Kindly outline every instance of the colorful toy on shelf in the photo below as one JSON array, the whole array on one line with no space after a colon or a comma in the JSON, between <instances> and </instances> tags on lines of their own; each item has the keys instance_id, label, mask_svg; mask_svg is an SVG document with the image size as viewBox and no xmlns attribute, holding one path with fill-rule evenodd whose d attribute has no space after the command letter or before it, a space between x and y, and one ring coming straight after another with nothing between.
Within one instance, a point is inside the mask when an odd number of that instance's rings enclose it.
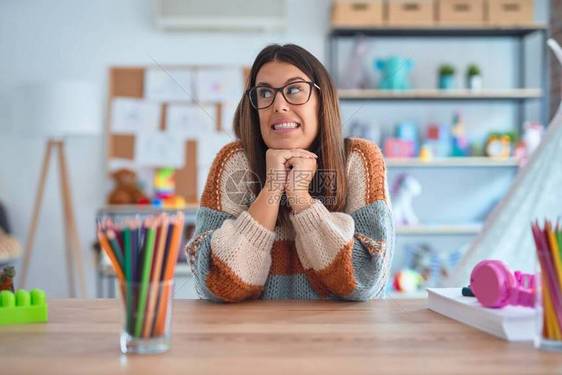
<instances>
[{"instance_id":1,"label":"colorful toy on shelf","mask_svg":"<svg viewBox=\"0 0 562 375\"><path fill-rule=\"evenodd\" d=\"M414 146L414 156L418 155L419 149L419 143L418 128L414 122L404 121L398 123L395 128L395 138L406 141L411 141Z\"/></svg>"},{"instance_id":2,"label":"colorful toy on shelf","mask_svg":"<svg viewBox=\"0 0 562 375\"><path fill-rule=\"evenodd\" d=\"M424 143L421 147L420 149L419 158L422 161L430 161L433 159L434 155L432 149L430 145L426 143Z\"/></svg>"},{"instance_id":3,"label":"colorful toy on shelf","mask_svg":"<svg viewBox=\"0 0 562 375\"><path fill-rule=\"evenodd\" d=\"M14 288L13 281L15 277L15 268L12 266L6 266L0 274L0 291L7 290L13 292L14 292Z\"/></svg>"},{"instance_id":4,"label":"colorful toy on shelf","mask_svg":"<svg viewBox=\"0 0 562 375\"><path fill-rule=\"evenodd\" d=\"M485 144L485 152L486 156L497 158L510 158L512 151L512 147L513 135L510 133L491 133L488 137Z\"/></svg>"},{"instance_id":5,"label":"colorful toy on shelf","mask_svg":"<svg viewBox=\"0 0 562 375\"><path fill-rule=\"evenodd\" d=\"M420 290L422 286L424 281L422 276L418 272L409 269L405 269L398 272L396 272L393 278L393 289L398 292L407 293L414 292Z\"/></svg>"},{"instance_id":6,"label":"colorful toy on shelf","mask_svg":"<svg viewBox=\"0 0 562 375\"><path fill-rule=\"evenodd\" d=\"M48 307L44 290L38 289L34 289L30 292L25 290L20 289L14 293L6 290L0 292L0 325L48 322Z\"/></svg>"},{"instance_id":7,"label":"colorful toy on shelf","mask_svg":"<svg viewBox=\"0 0 562 375\"><path fill-rule=\"evenodd\" d=\"M409 90L411 87L409 80L409 75L414 65L413 61L410 59L394 56L384 59L376 59L374 63L375 70L380 70L381 78L377 87L382 90Z\"/></svg>"},{"instance_id":8,"label":"colorful toy on shelf","mask_svg":"<svg viewBox=\"0 0 562 375\"><path fill-rule=\"evenodd\" d=\"M175 170L172 168L160 168L155 171L154 180L154 190L155 196L152 201L152 205L159 207L170 208L184 208L186 204L185 200L183 197L175 195Z\"/></svg>"},{"instance_id":9,"label":"colorful toy on shelf","mask_svg":"<svg viewBox=\"0 0 562 375\"><path fill-rule=\"evenodd\" d=\"M465 134L464 125L460 113L454 113L452 128L451 145L451 156L456 157L468 156L470 152L470 146L466 138Z\"/></svg>"},{"instance_id":10,"label":"colorful toy on shelf","mask_svg":"<svg viewBox=\"0 0 562 375\"><path fill-rule=\"evenodd\" d=\"M413 209L413 201L416 196L420 195L422 191L422 187L419 181L411 175L405 174L400 174L395 181L391 194L393 198L393 214L396 225L415 225L419 223L418 218Z\"/></svg>"},{"instance_id":11,"label":"colorful toy on shelf","mask_svg":"<svg viewBox=\"0 0 562 375\"><path fill-rule=\"evenodd\" d=\"M440 252L426 243L407 244L404 248L404 257L403 264L406 269L412 270L419 274L422 278L421 287L434 287L439 286L443 278L448 276L451 269L456 266L462 257L460 250L456 250L449 252Z\"/></svg>"},{"instance_id":12,"label":"colorful toy on shelf","mask_svg":"<svg viewBox=\"0 0 562 375\"><path fill-rule=\"evenodd\" d=\"M141 200L146 199L146 196L139 187L136 174L134 171L123 168L115 171L111 174L115 183L115 187L108 197L108 203L117 205L126 204L138 204Z\"/></svg>"},{"instance_id":13,"label":"colorful toy on shelf","mask_svg":"<svg viewBox=\"0 0 562 375\"><path fill-rule=\"evenodd\" d=\"M425 144L429 146L431 150L433 156L438 157L447 157L450 153L451 145L450 134L448 126L440 124L430 123L426 129Z\"/></svg>"},{"instance_id":14,"label":"colorful toy on shelf","mask_svg":"<svg viewBox=\"0 0 562 375\"><path fill-rule=\"evenodd\" d=\"M533 152L537 149L541 142L543 135L544 131L544 127L542 124L534 122L525 122L523 129L524 132L521 140L516 147L515 151L515 155L521 165L525 165Z\"/></svg>"},{"instance_id":15,"label":"colorful toy on shelf","mask_svg":"<svg viewBox=\"0 0 562 375\"><path fill-rule=\"evenodd\" d=\"M165 199L170 197L175 194L175 181L174 176L175 172L174 168L160 168L155 171L154 178L154 189L155 197L161 199Z\"/></svg>"},{"instance_id":16,"label":"colorful toy on shelf","mask_svg":"<svg viewBox=\"0 0 562 375\"><path fill-rule=\"evenodd\" d=\"M389 158L408 158L415 157L415 145L413 141L408 141L390 137L385 139L383 150L384 155Z\"/></svg>"}]
</instances>

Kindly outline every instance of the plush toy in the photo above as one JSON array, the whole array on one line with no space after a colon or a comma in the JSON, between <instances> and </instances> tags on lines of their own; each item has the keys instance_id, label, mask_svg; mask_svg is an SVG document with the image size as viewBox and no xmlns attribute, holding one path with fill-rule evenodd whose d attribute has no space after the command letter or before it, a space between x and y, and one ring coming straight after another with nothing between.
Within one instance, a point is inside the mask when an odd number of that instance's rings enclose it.
<instances>
[{"instance_id":1,"label":"plush toy","mask_svg":"<svg viewBox=\"0 0 562 375\"><path fill-rule=\"evenodd\" d=\"M395 181L392 191L393 203L393 214L396 225L415 225L419 223L417 216L414 211L413 204L414 197L420 195L422 191L422 187L418 180L412 176L405 174L401 174Z\"/></svg>"},{"instance_id":2,"label":"plush toy","mask_svg":"<svg viewBox=\"0 0 562 375\"><path fill-rule=\"evenodd\" d=\"M6 266L0 274L0 291L7 290L13 292L14 292L14 287L13 282L15 275L15 268L12 266Z\"/></svg>"},{"instance_id":3,"label":"plush toy","mask_svg":"<svg viewBox=\"0 0 562 375\"><path fill-rule=\"evenodd\" d=\"M414 65L412 60L410 59L395 56L385 59L375 59L375 69L381 70L381 79L379 82L378 88L384 90L407 90L411 88L409 80L409 75Z\"/></svg>"},{"instance_id":4,"label":"plush toy","mask_svg":"<svg viewBox=\"0 0 562 375\"><path fill-rule=\"evenodd\" d=\"M148 199L138 186L137 178L135 172L125 168L114 171L112 174L115 184L113 191L108 195L108 204L137 204Z\"/></svg>"}]
</instances>

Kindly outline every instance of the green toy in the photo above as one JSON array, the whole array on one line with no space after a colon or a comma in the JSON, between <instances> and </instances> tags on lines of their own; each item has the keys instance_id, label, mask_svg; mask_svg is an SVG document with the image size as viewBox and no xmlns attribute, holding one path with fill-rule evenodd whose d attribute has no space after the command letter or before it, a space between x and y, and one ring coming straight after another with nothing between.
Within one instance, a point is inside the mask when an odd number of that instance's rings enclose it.
<instances>
[{"instance_id":1,"label":"green toy","mask_svg":"<svg viewBox=\"0 0 562 375\"><path fill-rule=\"evenodd\" d=\"M21 289L14 293L10 291L6 290L0 292L0 325L33 323L44 322L48 322L48 306L46 302L46 298L45 291L40 289L33 289L31 292Z\"/></svg>"}]
</instances>

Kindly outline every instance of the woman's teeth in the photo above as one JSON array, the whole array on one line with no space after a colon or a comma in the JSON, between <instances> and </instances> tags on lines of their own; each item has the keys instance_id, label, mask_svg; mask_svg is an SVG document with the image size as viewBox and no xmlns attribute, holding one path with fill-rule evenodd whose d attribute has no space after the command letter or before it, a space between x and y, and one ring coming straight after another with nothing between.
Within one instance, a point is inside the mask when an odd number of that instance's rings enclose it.
<instances>
[{"instance_id":1,"label":"woman's teeth","mask_svg":"<svg viewBox=\"0 0 562 375\"><path fill-rule=\"evenodd\" d=\"M274 130L281 129L293 129L298 127L299 125L298 123L292 122L290 123L284 123L276 124L273 126Z\"/></svg>"}]
</instances>

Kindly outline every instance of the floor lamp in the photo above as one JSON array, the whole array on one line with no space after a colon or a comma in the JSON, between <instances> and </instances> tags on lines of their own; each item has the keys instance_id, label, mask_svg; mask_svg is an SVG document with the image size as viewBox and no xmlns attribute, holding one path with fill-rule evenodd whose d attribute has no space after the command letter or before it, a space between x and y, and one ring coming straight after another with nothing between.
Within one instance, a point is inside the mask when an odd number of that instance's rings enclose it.
<instances>
[{"instance_id":1,"label":"floor lamp","mask_svg":"<svg viewBox=\"0 0 562 375\"><path fill-rule=\"evenodd\" d=\"M66 264L70 297L77 297L76 280L78 280L80 296L87 297L86 285L81 246L77 230L65 151L65 139L74 136L99 134L101 130L99 104L100 100L93 85L85 82L59 82L55 83L26 85L16 89L14 112L16 131L24 136L40 137L46 141L46 147L40 173L39 182L35 198L29 231L27 236L19 282L20 288L25 288L26 281L34 247L34 242L39 220L45 187L53 154L57 154L60 187L63 212L63 229L65 234Z\"/></svg>"}]
</instances>

